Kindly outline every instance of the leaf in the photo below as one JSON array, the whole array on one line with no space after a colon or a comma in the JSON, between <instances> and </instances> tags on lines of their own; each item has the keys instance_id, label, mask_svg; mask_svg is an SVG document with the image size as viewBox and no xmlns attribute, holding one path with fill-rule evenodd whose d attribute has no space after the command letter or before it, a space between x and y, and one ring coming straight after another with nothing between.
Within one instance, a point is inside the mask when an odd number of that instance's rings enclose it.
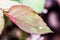
<instances>
[{"instance_id":1,"label":"leaf","mask_svg":"<svg viewBox=\"0 0 60 40\"><path fill-rule=\"evenodd\" d=\"M1 33L4 27L4 23L3 14L2 10L0 10L0 33Z\"/></svg>"},{"instance_id":2,"label":"leaf","mask_svg":"<svg viewBox=\"0 0 60 40\"><path fill-rule=\"evenodd\" d=\"M20 3L14 1L6 0L1 0L0 3L0 8L2 8L7 11L8 11L9 8L14 5L20 5ZM2 2L3 2L3 3L2 4ZM6 5L5 6L5 4L6 4Z\"/></svg>"},{"instance_id":3,"label":"leaf","mask_svg":"<svg viewBox=\"0 0 60 40\"><path fill-rule=\"evenodd\" d=\"M6 17L7 15L10 19L12 21L21 29L25 31L25 32L37 34L42 34L52 32L48 27L47 25L40 16L38 16L36 12L34 12L31 8L21 5L17 5L15 6L14 6L9 9L9 13L6 13Z\"/></svg>"},{"instance_id":4,"label":"leaf","mask_svg":"<svg viewBox=\"0 0 60 40\"><path fill-rule=\"evenodd\" d=\"M10 0L12 1L21 2L18 0Z\"/></svg>"},{"instance_id":5,"label":"leaf","mask_svg":"<svg viewBox=\"0 0 60 40\"><path fill-rule=\"evenodd\" d=\"M16 0L20 2L19 3L23 4L23 5L31 7L32 9L38 13L41 13L42 12L44 8L45 0Z\"/></svg>"}]
</instances>

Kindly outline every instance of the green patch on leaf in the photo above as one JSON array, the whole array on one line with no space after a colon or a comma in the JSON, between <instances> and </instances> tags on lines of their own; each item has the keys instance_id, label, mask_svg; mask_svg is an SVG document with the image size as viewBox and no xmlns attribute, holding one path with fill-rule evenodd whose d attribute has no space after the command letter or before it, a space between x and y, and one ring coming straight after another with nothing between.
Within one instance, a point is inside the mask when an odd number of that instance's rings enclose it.
<instances>
[{"instance_id":1,"label":"green patch on leaf","mask_svg":"<svg viewBox=\"0 0 60 40\"><path fill-rule=\"evenodd\" d=\"M12 1L21 2L18 0L10 0Z\"/></svg>"}]
</instances>

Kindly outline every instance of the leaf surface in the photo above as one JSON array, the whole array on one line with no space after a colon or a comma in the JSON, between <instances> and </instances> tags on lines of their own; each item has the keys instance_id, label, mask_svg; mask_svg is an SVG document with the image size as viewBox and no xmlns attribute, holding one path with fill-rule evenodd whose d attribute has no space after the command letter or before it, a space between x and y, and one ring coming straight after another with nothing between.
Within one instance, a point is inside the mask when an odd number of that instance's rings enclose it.
<instances>
[{"instance_id":1,"label":"leaf surface","mask_svg":"<svg viewBox=\"0 0 60 40\"><path fill-rule=\"evenodd\" d=\"M11 7L9 13L7 13L7 15L18 27L25 31L29 33L42 34L52 32L48 27L47 25L40 16L38 16L36 12L34 12L31 8L21 5L18 5ZM12 20L12 19L13 19L14 20Z\"/></svg>"},{"instance_id":2,"label":"leaf surface","mask_svg":"<svg viewBox=\"0 0 60 40\"><path fill-rule=\"evenodd\" d=\"M3 14L2 10L0 10L0 33L1 33L4 27L4 23Z\"/></svg>"},{"instance_id":3,"label":"leaf surface","mask_svg":"<svg viewBox=\"0 0 60 40\"><path fill-rule=\"evenodd\" d=\"M42 12L44 8L45 0L13 0L11 1L15 1L24 5L27 6L31 7L32 9L38 13L41 13Z\"/></svg>"}]
</instances>

